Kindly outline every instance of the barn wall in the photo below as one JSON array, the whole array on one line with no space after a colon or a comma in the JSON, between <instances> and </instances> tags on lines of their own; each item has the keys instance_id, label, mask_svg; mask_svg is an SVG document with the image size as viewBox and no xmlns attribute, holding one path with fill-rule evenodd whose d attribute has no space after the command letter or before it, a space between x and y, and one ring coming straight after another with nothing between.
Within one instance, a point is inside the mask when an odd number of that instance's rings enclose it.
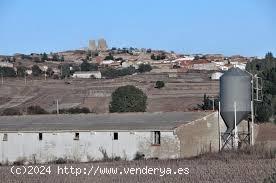
<instances>
[{"instance_id":1,"label":"barn wall","mask_svg":"<svg viewBox=\"0 0 276 183\"><path fill-rule=\"evenodd\" d=\"M177 135L180 140L180 156L183 157L188 157L195 156L201 153L209 151L217 151L219 147L218 122L218 117L217 113L213 113L203 118L181 126L175 131ZM224 131L226 129L223 123L221 123L221 130Z\"/></svg>"},{"instance_id":2,"label":"barn wall","mask_svg":"<svg viewBox=\"0 0 276 183\"><path fill-rule=\"evenodd\" d=\"M219 149L219 145L218 116L218 112L215 112L203 118L199 119L187 124L182 125L176 129L176 133L180 141L180 157L189 157L196 156L203 153L208 152L217 152ZM238 126L238 132L248 132L248 121L242 121ZM220 131L221 133L226 131L226 127L224 123L222 118L220 116ZM255 139L258 132L256 124L255 127Z\"/></svg>"},{"instance_id":3,"label":"barn wall","mask_svg":"<svg viewBox=\"0 0 276 183\"><path fill-rule=\"evenodd\" d=\"M92 160L102 159L103 156L99 149L101 148L106 151L109 157L119 156L125 159L133 159L137 151L144 154L146 158L156 157L161 158L175 158L179 157L180 143L173 131L163 132L161 130L161 146L156 146L152 145L152 139L153 137L152 132L132 132L126 131L122 132L118 132L119 140L113 140L113 132L100 132L79 132L79 140L74 140L75 132L49 132L43 133L43 140L39 141L39 133L8 133L8 141L3 141L4 132L0 132L0 162L4 163L7 162L13 162L20 159L26 159L33 162L34 158L38 162L47 162L55 160L59 158L66 158L84 162Z\"/></svg>"}]
</instances>

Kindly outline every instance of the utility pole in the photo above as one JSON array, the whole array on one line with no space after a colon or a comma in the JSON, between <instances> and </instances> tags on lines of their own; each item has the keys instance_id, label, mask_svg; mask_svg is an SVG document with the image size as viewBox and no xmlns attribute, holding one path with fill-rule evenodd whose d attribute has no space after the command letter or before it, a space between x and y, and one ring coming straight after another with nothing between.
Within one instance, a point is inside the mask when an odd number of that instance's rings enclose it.
<instances>
[{"instance_id":1,"label":"utility pole","mask_svg":"<svg viewBox=\"0 0 276 183\"><path fill-rule=\"evenodd\" d=\"M254 111L253 102L254 102L252 99L251 104L251 121L252 119L251 124L251 145L254 145L254 113L253 109Z\"/></svg>"},{"instance_id":2,"label":"utility pole","mask_svg":"<svg viewBox=\"0 0 276 183\"><path fill-rule=\"evenodd\" d=\"M24 80L26 86L27 83L26 72L25 71Z\"/></svg>"},{"instance_id":3,"label":"utility pole","mask_svg":"<svg viewBox=\"0 0 276 183\"><path fill-rule=\"evenodd\" d=\"M56 103L56 111L58 115L59 113L59 102L57 98Z\"/></svg>"},{"instance_id":4,"label":"utility pole","mask_svg":"<svg viewBox=\"0 0 276 183\"><path fill-rule=\"evenodd\" d=\"M235 124L234 135L234 146L236 150L238 147L238 137L237 122L237 115L236 114L237 110L236 105L236 100L234 103L234 119L235 123L234 126Z\"/></svg>"},{"instance_id":5,"label":"utility pole","mask_svg":"<svg viewBox=\"0 0 276 183\"><path fill-rule=\"evenodd\" d=\"M220 111L221 105L219 100L219 104L218 117L218 128L219 142L219 151L221 151L221 141L222 143L221 138L220 124Z\"/></svg>"},{"instance_id":6,"label":"utility pole","mask_svg":"<svg viewBox=\"0 0 276 183\"><path fill-rule=\"evenodd\" d=\"M48 67L47 66L43 66L44 74L44 80L46 80L47 75L47 71Z\"/></svg>"},{"instance_id":7,"label":"utility pole","mask_svg":"<svg viewBox=\"0 0 276 183\"><path fill-rule=\"evenodd\" d=\"M258 75L254 75L249 72L245 70L248 74L250 74L252 79L251 80L251 121L252 119L251 124L251 145L254 145L254 78L258 77L256 76ZM258 89L257 92L255 93L258 93Z\"/></svg>"},{"instance_id":8,"label":"utility pole","mask_svg":"<svg viewBox=\"0 0 276 183\"><path fill-rule=\"evenodd\" d=\"M1 73L1 84L3 85L4 84L3 73Z\"/></svg>"},{"instance_id":9,"label":"utility pole","mask_svg":"<svg viewBox=\"0 0 276 183\"><path fill-rule=\"evenodd\" d=\"M251 88L252 86L251 92L251 96L252 94L251 99L252 97L251 102L251 121L252 119L251 124L251 145L254 145L254 77L251 73L252 78L251 85L252 83ZM258 94L258 91L257 92Z\"/></svg>"},{"instance_id":10,"label":"utility pole","mask_svg":"<svg viewBox=\"0 0 276 183\"><path fill-rule=\"evenodd\" d=\"M62 70L62 63L61 65L60 74L61 72L60 78L62 78L62 73L63 75Z\"/></svg>"},{"instance_id":11,"label":"utility pole","mask_svg":"<svg viewBox=\"0 0 276 183\"><path fill-rule=\"evenodd\" d=\"M259 89L258 86L259 88L258 83L258 77L256 77L256 98L257 102L259 98L258 93L259 93Z\"/></svg>"},{"instance_id":12,"label":"utility pole","mask_svg":"<svg viewBox=\"0 0 276 183\"><path fill-rule=\"evenodd\" d=\"M215 111L215 100L213 96L213 111Z\"/></svg>"}]
</instances>

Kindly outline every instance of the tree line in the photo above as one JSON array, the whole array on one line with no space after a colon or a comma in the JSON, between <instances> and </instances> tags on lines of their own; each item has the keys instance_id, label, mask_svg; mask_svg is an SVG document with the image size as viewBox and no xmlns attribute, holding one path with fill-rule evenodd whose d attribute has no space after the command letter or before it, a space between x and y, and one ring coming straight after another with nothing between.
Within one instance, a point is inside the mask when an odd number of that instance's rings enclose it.
<instances>
[{"instance_id":1,"label":"tree line","mask_svg":"<svg viewBox=\"0 0 276 183\"><path fill-rule=\"evenodd\" d=\"M69 77L75 73L73 72L80 71L96 71L100 70L102 74L102 76L108 79L110 79L122 76L131 75L138 72L140 73L147 72L151 71L152 69L151 65L147 64L140 64L137 70L135 68L131 66L126 68L117 69L110 67L105 67L100 69L100 68L99 64L95 63L90 63L85 60L80 66L78 66L71 64L64 64L57 66L60 71L60 77L62 78ZM26 77L28 68L23 66L19 66L15 69L10 67L0 67L0 75L4 77ZM49 77L51 77L55 74L52 68L49 68L45 71L43 71L38 65L34 65L31 67L32 75L32 76L37 77L41 76L45 74Z\"/></svg>"},{"instance_id":2,"label":"tree line","mask_svg":"<svg viewBox=\"0 0 276 183\"><path fill-rule=\"evenodd\" d=\"M255 110L256 118L259 122L264 122L268 121L273 120L276 122L275 118L276 112L276 59L271 52L268 52L263 59L255 59L247 64L245 69L254 75L256 74L263 79L263 90L262 92L263 98L262 102L260 102L254 101Z\"/></svg>"}]
</instances>

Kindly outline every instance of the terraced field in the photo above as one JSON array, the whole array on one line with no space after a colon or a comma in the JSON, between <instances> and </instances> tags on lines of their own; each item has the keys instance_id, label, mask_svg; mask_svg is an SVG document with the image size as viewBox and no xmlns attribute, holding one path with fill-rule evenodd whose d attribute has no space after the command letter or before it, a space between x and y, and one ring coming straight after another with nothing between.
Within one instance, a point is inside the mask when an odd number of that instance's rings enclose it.
<instances>
[{"instance_id":1,"label":"terraced field","mask_svg":"<svg viewBox=\"0 0 276 183\"><path fill-rule=\"evenodd\" d=\"M158 74L152 73L146 73L108 80L104 79L99 80L87 79L82 80L78 79L68 79L67 84L62 80L28 80L26 86L23 79L6 79L3 85L0 86L0 95L1 101L0 106L0 110L5 108L14 107L18 107L24 109L31 105L39 105L49 111L52 111L55 107L55 101L59 99L60 107L76 106L76 105L88 107L92 110L98 113L108 112L108 106L112 92L118 87L126 85L133 85L143 90L148 95L148 111L152 112L157 111L186 111L191 109L199 103L201 103L204 93L210 96L218 96L219 85L218 81L211 81L206 73L181 73L175 78L171 78L165 73ZM154 88L154 85L157 80L163 80L166 84L165 88L159 89Z\"/></svg>"}]
</instances>

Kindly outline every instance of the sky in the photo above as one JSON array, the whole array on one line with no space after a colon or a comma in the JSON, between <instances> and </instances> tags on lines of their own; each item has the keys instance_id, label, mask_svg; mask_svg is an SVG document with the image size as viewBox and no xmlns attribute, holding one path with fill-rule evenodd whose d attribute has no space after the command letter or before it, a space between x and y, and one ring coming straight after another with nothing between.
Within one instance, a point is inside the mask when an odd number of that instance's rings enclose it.
<instances>
[{"instance_id":1,"label":"sky","mask_svg":"<svg viewBox=\"0 0 276 183\"><path fill-rule=\"evenodd\" d=\"M254 56L263 56L266 52L270 51L276 55L276 0L233 0L229 1L215 0L0 0L0 55L11 55L15 53L36 53L62 51L87 47L89 39L95 39L106 38L109 47L130 47L160 49L179 53L190 54L202 53L203 54L219 53L229 56L233 55Z\"/></svg>"}]
</instances>

